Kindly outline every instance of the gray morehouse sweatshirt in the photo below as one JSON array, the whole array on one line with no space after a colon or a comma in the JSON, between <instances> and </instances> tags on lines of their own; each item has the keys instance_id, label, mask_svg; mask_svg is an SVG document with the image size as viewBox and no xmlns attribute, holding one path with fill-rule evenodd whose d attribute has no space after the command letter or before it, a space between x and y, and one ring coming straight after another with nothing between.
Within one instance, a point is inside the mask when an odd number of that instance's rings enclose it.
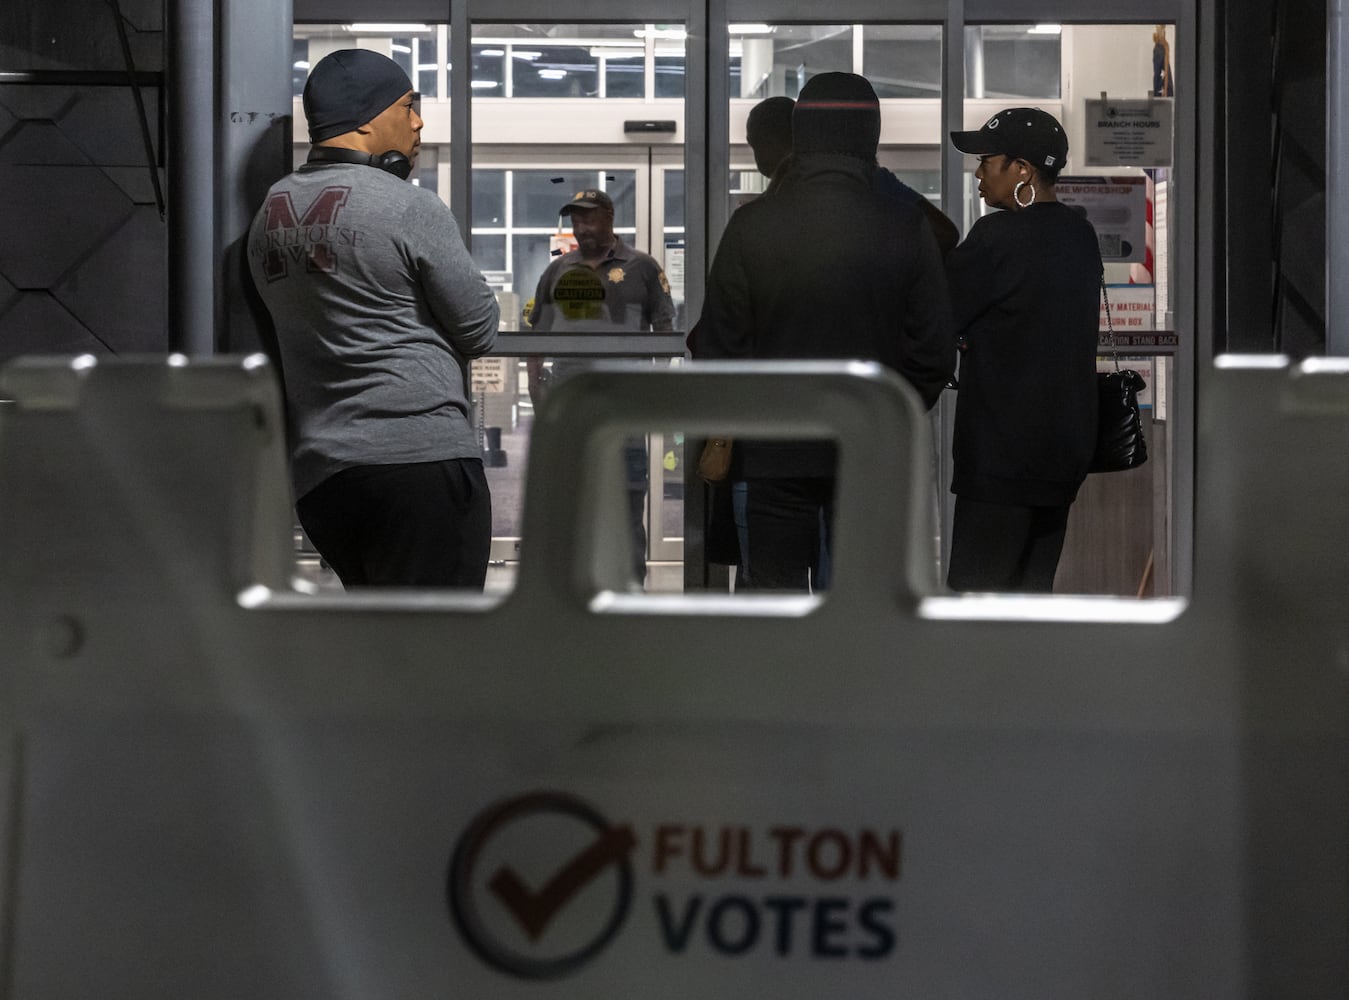
<instances>
[{"instance_id":1,"label":"gray morehouse sweatshirt","mask_svg":"<svg viewBox=\"0 0 1349 1000\"><path fill-rule=\"evenodd\" d=\"M481 456L480 447L472 430L467 385L468 361L491 350L499 326L495 296L468 254L449 208L434 194L369 165L309 164L274 184L251 227L248 251L252 275L276 326L290 422L293 482L297 500L339 470L355 466L421 462Z\"/></svg>"}]
</instances>

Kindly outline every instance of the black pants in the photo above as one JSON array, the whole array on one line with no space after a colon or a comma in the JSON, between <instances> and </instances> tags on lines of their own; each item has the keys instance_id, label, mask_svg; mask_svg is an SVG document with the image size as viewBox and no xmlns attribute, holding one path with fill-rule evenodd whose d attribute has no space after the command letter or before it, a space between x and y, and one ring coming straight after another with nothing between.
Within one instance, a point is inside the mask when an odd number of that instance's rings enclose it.
<instances>
[{"instance_id":1,"label":"black pants","mask_svg":"<svg viewBox=\"0 0 1349 1000\"><path fill-rule=\"evenodd\" d=\"M490 494L481 459L469 458L434 462L353 467L335 474L300 499L295 508L306 534L346 587L397 586L484 588L491 538Z\"/></svg>"},{"instance_id":2,"label":"black pants","mask_svg":"<svg viewBox=\"0 0 1349 1000\"><path fill-rule=\"evenodd\" d=\"M742 560L749 568L747 581L737 578L737 590L767 590L820 591L828 586L830 544L832 531L835 480L831 477L751 479L747 481L746 514L748 552L742 554Z\"/></svg>"},{"instance_id":3,"label":"black pants","mask_svg":"<svg viewBox=\"0 0 1349 1000\"><path fill-rule=\"evenodd\" d=\"M649 481L648 457L646 442L641 438L632 438L625 441L623 451L626 483L629 506L629 530L634 580L639 586L644 583L647 573L647 534L644 524L644 518Z\"/></svg>"},{"instance_id":4,"label":"black pants","mask_svg":"<svg viewBox=\"0 0 1349 1000\"><path fill-rule=\"evenodd\" d=\"M1065 537L1069 507L1031 507L981 502L958 496L955 504L948 582L949 588L959 591L1051 592Z\"/></svg>"}]
</instances>

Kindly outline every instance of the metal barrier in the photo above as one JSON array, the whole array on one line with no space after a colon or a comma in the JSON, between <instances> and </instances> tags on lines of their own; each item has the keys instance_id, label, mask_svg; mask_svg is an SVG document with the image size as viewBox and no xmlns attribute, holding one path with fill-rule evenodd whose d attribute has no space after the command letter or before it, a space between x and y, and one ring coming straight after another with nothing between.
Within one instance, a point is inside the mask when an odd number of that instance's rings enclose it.
<instances>
[{"instance_id":1,"label":"metal barrier","mask_svg":"<svg viewBox=\"0 0 1349 1000\"><path fill-rule=\"evenodd\" d=\"M1349 371L1328 363L1259 368L1228 361L1204 378L1195 595L1187 601L942 596L932 578L926 420L905 385L867 365L715 366L581 374L559 388L537 420L527 495L525 538L518 586L504 598L420 592L318 597L293 593L287 583L290 522L277 400L270 376L254 363L108 364L24 361L0 373L0 478L0 978L5 998L130 997L976 997L1342 997L1349 986L1349 510ZM842 445L834 588L823 597L632 594L624 589L623 517L617 465L624 432L652 428L834 436Z\"/></svg>"}]
</instances>

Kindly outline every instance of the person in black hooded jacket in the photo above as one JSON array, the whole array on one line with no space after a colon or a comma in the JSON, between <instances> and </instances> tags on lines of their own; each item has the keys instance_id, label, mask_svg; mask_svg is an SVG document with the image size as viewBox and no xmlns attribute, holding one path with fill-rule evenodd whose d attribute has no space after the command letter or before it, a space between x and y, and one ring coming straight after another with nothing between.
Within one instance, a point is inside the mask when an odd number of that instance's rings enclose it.
<instances>
[{"instance_id":1,"label":"person in black hooded jacket","mask_svg":"<svg viewBox=\"0 0 1349 1000\"><path fill-rule=\"evenodd\" d=\"M793 156L789 173L771 194L741 208L732 216L715 255L699 328L698 359L859 359L880 361L906 378L930 408L954 373L955 349L949 300L939 250L921 211L875 189L876 155L880 132L879 102L869 82L855 74L825 73L812 78L803 89L793 112ZM832 519L836 451L832 443L737 441L734 477L746 481L750 587L777 590L821 589Z\"/></svg>"}]
</instances>

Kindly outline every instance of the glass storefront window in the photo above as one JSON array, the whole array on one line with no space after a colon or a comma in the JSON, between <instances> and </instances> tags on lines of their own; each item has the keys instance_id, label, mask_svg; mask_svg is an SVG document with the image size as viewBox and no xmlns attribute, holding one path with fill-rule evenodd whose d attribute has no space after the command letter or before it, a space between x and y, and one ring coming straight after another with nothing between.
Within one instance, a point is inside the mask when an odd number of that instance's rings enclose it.
<instances>
[{"instance_id":1,"label":"glass storefront window","mask_svg":"<svg viewBox=\"0 0 1349 1000\"><path fill-rule=\"evenodd\" d=\"M853 27L849 25L731 25L732 96L755 98L784 95L795 98L808 78L818 73L834 71L852 72L854 68L853 49Z\"/></svg>"},{"instance_id":2,"label":"glass storefront window","mask_svg":"<svg viewBox=\"0 0 1349 1000\"><path fill-rule=\"evenodd\" d=\"M504 171L490 170L474 170L472 181L472 217L476 226L480 228L492 228L505 226L507 221L506 202L506 175Z\"/></svg>"},{"instance_id":3,"label":"glass storefront window","mask_svg":"<svg viewBox=\"0 0 1349 1000\"><path fill-rule=\"evenodd\" d=\"M512 52L511 72L512 78L510 96L527 98L550 97L598 97L599 64L588 48L577 46L549 46L529 49L516 48Z\"/></svg>"},{"instance_id":4,"label":"glass storefront window","mask_svg":"<svg viewBox=\"0 0 1349 1000\"><path fill-rule=\"evenodd\" d=\"M1168 403L1177 395L1171 354L1177 349L1166 292L1172 271L1169 257L1171 137L1154 145L1160 156L1126 148L1125 158L1105 156L1111 146L1093 125L1110 112L1090 110L1101 95L1137 95L1128 113L1156 115L1157 122L1171 125L1167 99L1158 98L1154 107L1146 98L1151 80L1154 25L1002 25L967 29L967 38L975 37L967 62L966 87L973 91L982 72L982 92L966 101L966 128L978 128L987 117L1006 107L1029 104L1050 112L1063 124L1069 143L1067 164L1056 185L1057 198L1085 215L1096 226L1122 366L1140 371L1149 387L1140 396L1150 456L1148 464L1124 473L1088 476L1073 505L1055 588L1060 593L1171 596L1173 510L1167 495L1176 470L1168 454L1174 426ZM964 200L969 223L992 211L977 194L976 157L966 157ZM1102 312L1100 371L1113 369ZM1138 153L1137 166L1123 161Z\"/></svg>"},{"instance_id":5,"label":"glass storefront window","mask_svg":"<svg viewBox=\"0 0 1349 1000\"><path fill-rule=\"evenodd\" d=\"M392 43L393 57L407 70L416 90L426 99L435 99L439 97L437 52L439 45L433 33L395 38Z\"/></svg>"},{"instance_id":6,"label":"glass storefront window","mask_svg":"<svg viewBox=\"0 0 1349 1000\"><path fill-rule=\"evenodd\" d=\"M499 97L506 96L506 72L505 68L506 50L502 45L471 45L471 56L472 70L470 80L470 85L475 95Z\"/></svg>"},{"instance_id":7,"label":"glass storefront window","mask_svg":"<svg viewBox=\"0 0 1349 1000\"><path fill-rule=\"evenodd\" d=\"M292 96L297 98L302 95L303 89L311 67L309 52L309 42L306 38L294 37L292 41Z\"/></svg>"},{"instance_id":8,"label":"glass storefront window","mask_svg":"<svg viewBox=\"0 0 1349 1000\"><path fill-rule=\"evenodd\" d=\"M419 24L399 23L315 23L294 25L292 47L293 60L292 77L292 93L297 99L301 95L310 67L331 51L346 48L366 48L389 56L407 72L414 88L426 98L439 99L438 68L441 56L441 44L438 27L432 23Z\"/></svg>"},{"instance_id":9,"label":"glass storefront window","mask_svg":"<svg viewBox=\"0 0 1349 1000\"><path fill-rule=\"evenodd\" d=\"M519 227L554 229L558 224L560 208L575 191L595 183L594 174L583 177L570 176L564 171L534 170L514 170L510 172L512 182L511 199L513 224Z\"/></svg>"},{"instance_id":10,"label":"glass storefront window","mask_svg":"<svg viewBox=\"0 0 1349 1000\"><path fill-rule=\"evenodd\" d=\"M470 84L475 96L505 98L682 98L685 90L684 29L654 25L483 25L472 49ZM433 24L310 24L294 26L292 57L292 95L299 98L311 65L331 50L348 47L368 48L388 55L404 69L424 98L444 100L439 69L442 60L448 72L448 34ZM647 92L647 69L652 68L655 81L652 94Z\"/></svg>"},{"instance_id":11,"label":"glass storefront window","mask_svg":"<svg viewBox=\"0 0 1349 1000\"><path fill-rule=\"evenodd\" d=\"M655 98L683 98L685 94L685 59L683 55L663 55L658 54L655 58Z\"/></svg>"},{"instance_id":12,"label":"glass storefront window","mask_svg":"<svg viewBox=\"0 0 1349 1000\"><path fill-rule=\"evenodd\" d=\"M863 56L861 72L872 84L879 98L939 98L941 92L942 44L942 28L935 25L869 25L862 28Z\"/></svg>"},{"instance_id":13,"label":"glass storefront window","mask_svg":"<svg viewBox=\"0 0 1349 1000\"><path fill-rule=\"evenodd\" d=\"M474 61L474 93L480 97L560 98L615 98L682 97L684 92L684 29L676 26L623 24L532 24L502 25L482 23L475 28ZM654 68L654 93L647 93L647 68Z\"/></svg>"},{"instance_id":14,"label":"glass storefront window","mask_svg":"<svg viewBox=\"0 0 1349 1000\"><path fill-rule=\"evenodd\" d=\"M472 26L471 95L486 102L475 112L471 216L474 260L512 301L502 329L523 329L521 315L568 224L557 212L577 189L602 188L616 201L615 231L662 262L681 299L685 200L682 149L677 142L641 141L614 128L621 115L603 111L595 101L680 101L686 90L685 32L680 26L636 23L501 24L482 22ZM943 85L941 24L729 24L732 205L755 196L764 184L744 143L744 116L764 96L797 97L804 83L820 71L860 72L870 80L882 102L883 137L878 160L912 188L935 203L941 192L940 151L945 138L937 104ZM1172 325L1165 291L1171 271L1167 249L1169 178L1166 170L1084 163L1080 157L1085 133L1084 98L1148 92L1154 25L1002 24L970 25L964 29L966 127L977 127L997 108L1025 104L1043 107L1065 122L1072 148L1067 174L1135 178L1148 184L1147 210L1156 216L1156 232L1149 239L1154 322L1159 333ZM358 45L386 53L405 68L426 97L447 100L448 25L301 24L294 29L292 82L298 97L311 64L333 49ZM448 119L441 107L432 120L413 181L448 199ZM1150 474L1164 486L1167 477L1165 403L1173 389L1165 351L1148 362L1159 398L1155 414L1158 454ZM1137 313L1150 285L1141 261L1108 259L1107 280ZM1140 523L1135 533L1156 547L1155 594L1173 556L1164 546L1169 510L1139 507L1134 513L1163 529ZM652 436L651 482L662 476L673 491L682 459L678 435ZM966 226L985 211L968 174L964 205ZM510 428L531 415L528 392L519 395ZM1084 578L1072 581L1074 590L1123 589ZM675 543L681 526L672 521L651 536ZM301 120L296 131L296 154L301 161L307 148ZM653 510L650 517L669 519L671 509ZM690 320L678 313L678 329Z\"/></svg>"},{"instance_id":15,"label":"glass storefront window","mask_svg":"<svg viewBox=\"0 0 1349 1000\"><path fill-rule=\"evenodd\" d=\"M988 25L967 28L966 33L966 69L965 96L971 98L1058 99L1061 95L1061 26L1056 24Z\"/></svg>"},{"instance_id":16,"label":"glass storefront window","mask_svg":"<svg viewBox=\"0 0 1349 1000\"><path fill-rule=\"evenodd\" d=\"M473 242L473 255L475 262L481 270L499 272L508 270L507 265L506 238L502 236L491 236L475 235Z\"/></svg>"},{"instance_id":17,"label":"glass storefront window","mask_svg":"<svg viewBox=\"0 0 1349 1000\"><path fill-rule=\"evenodd\" d=\"M663 217L666 221L665 233L684 233L685 200L684 171L670 168L664 172L664 213Z\"/></svg>"},{"instance_id":18,"label":"glass storefront window","mask_svg":"<svg viewBox=\"0 0 1349 1000\"><path fill-rule=\"evenodd\" d=\"M732 96L754 98L777 96L796 97L810 76L829 71L856 72L868 77L881 99L941 97L941 27L937 25L731 25L730 75ZM856 56L856 41L861 41L860 65Z\"/></svg>"},{"instance_id":19,"label":"glass storefront window","mask_svg":"<svg viewBox=\"0 0 1349 1000\"><path fill-rule=\"evenodd\" d=\"M482 270L509 272L511 289L519 294L522 304L529 299L550 259L552 236L567 224L558 211L578 189L599 188L611 196L615 206L615 233L631 244L636 235L636 171L628 170L479 169L473 171L473 258ZM678 219L682 225L682 197Z\"/></svg>"},{"instance_id":20,"label":"glass storefront window","mask_svg":"<svg viewBox=\"0 0 1349 1000\"><path fill-rule=\"evenodd\" d=\"M612 98L643 98L645 87L645 55L638 49L631 55L618 55L604 57L605 96Z\"/></svg>"},{"instance_id":21,"label":"glass storefront window","mask_svg":"<svg viewBox=\"0 0 1349 1000\"><path fill-rule=\"evenodd\" d=\"M533 296L539 279L551 258L551 235L547 233L517 233L510 237L510 269L515 289L519 293L522 310Z\"/></svg>"},{"instance_id":22,"label":"glass storefront window","mask_svg":"<svg viewBox=\"0 0 1349 1000\"><path fill-rule=\"evenodd\" d=\"M433 143L423 143L416 162L415 170L411 178L412 182L434 193L440 194L440 160L442 147ZM448 156L449 147L445 145L444 152Z\"/></svg>"}]
</instances>

